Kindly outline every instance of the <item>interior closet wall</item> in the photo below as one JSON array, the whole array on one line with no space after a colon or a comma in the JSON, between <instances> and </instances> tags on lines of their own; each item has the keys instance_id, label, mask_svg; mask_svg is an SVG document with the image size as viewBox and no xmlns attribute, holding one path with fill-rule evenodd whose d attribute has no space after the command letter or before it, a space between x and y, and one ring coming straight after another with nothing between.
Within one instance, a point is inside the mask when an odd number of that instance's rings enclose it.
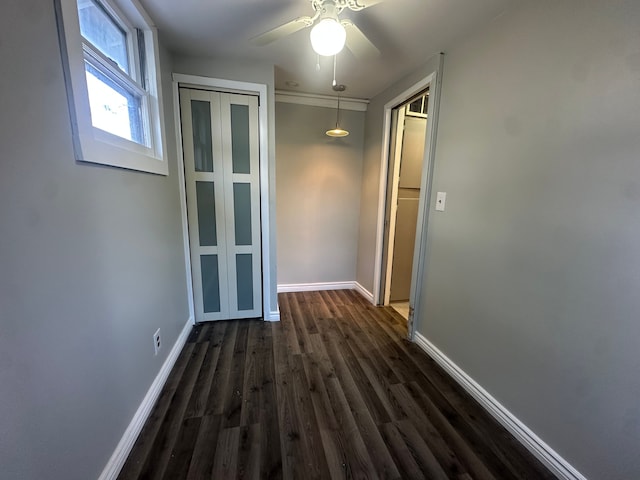
<instances>
[{"instance_id":1,"label":"interior closet wall","mask_svg":"<svg viewBox=\"0 0 640 480\"><path fill-rule=\"evenodd\" d=\"M420 186L424 154L427 120L424 118L407 115L404 119L404 129L399 176L396 220L390 295L390 302L408 300L410 295L411 279L420 192Z\"/></svg>"}]
</instances>

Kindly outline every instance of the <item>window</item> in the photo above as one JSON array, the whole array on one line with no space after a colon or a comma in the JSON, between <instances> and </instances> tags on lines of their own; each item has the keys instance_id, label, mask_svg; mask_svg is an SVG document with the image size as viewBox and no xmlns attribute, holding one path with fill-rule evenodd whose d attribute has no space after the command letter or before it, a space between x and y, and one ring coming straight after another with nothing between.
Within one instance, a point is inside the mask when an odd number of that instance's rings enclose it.
<instances>
[{"instance_id":1,"label":"window","mask_svg":"<svg viewBox=\"0 0 640 480\"><path fill-rule=\"evenodd\" d=\"M146 14L135 0L57 0L59 27L76 156L79 160L162 174L168 174L166 163L163 159L163 130L158 65L157 35Z\"/></svg>"},{"instance_id":2,"label":"window","mask_svg":"<svg viewBox=\"0 0 640 480\"><path fill-rule=\"evenodd\" d=\"M428 114L429 88L423 93L419 94L420 96L411 101L406 105L406 109L405 114L411 116L421 117L426 118Z\"/></svg>"}]
</instances>

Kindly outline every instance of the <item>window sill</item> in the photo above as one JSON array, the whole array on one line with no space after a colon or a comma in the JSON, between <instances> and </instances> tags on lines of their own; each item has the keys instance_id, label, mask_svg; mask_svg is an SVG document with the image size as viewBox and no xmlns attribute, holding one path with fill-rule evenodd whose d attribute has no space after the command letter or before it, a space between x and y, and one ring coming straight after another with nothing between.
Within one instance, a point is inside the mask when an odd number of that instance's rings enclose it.
<instances>
[{"instance_id":1,"label":"window sill","mask_svg":"<svg viewBox=\"0 0 640 480\"><path fill-rule=\"evenodd\" d=\"M166 160L153 154L153 150L94 128L93 133L74 135L74 143L75 157L77 161L86 162L162 175L168 175L168 166Z\"/></svg>"}]
</instances>

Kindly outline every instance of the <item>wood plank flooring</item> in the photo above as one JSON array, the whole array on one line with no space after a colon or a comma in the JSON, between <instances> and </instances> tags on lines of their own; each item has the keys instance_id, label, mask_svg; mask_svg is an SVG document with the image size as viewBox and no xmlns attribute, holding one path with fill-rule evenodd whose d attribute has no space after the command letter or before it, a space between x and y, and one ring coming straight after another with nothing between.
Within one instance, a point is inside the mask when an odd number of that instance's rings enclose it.
<instances>
[{"instance_id":1,"label":"wood plank flooring","mask_svg":"<svg viewBox=\"0 0 640 480\"><path fill-rule=\"evenodd\" d=\"M231 321L196 325L169 378L118 479L365 479L550 479L554 477L429 358L418 347L406 340L406 321L391 308L375 308L353 290L279 294L281 322Z\"/></svg>"}]
</instances>

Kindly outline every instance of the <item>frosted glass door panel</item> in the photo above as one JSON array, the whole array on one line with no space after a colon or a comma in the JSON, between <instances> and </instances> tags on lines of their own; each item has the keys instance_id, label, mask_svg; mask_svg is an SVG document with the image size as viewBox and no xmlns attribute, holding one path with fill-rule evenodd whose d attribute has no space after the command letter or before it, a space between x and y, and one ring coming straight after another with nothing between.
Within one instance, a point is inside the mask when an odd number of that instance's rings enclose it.
<instances>
[{"instance_id":1,"label":"frosted glass door panel","mask_svg":"<svg viewBox=\"0 0 640 480\"><path fill-rule=\"evenodd\" d=\"M232 152L232 157L233 173L239 173L250 174L250 134L249 107L246 105L231 104L230 108L231 118Z\"/></svg>"},{"instance_id":2,"label":"frosted glass door panel","mask_svg":"<svg viewBox=\"0 0 640 480\"><path fill-rule=\"evenodd\" d=\"M201 255L201 262L202 287L203 293L203 308L205 313L220 312L220 295L219 280L218 255Z\"/></svg>"},{"instance_id":3,"label":"frosted glass door panel","mask_svg":"<svg viewBox=\"0 0 640 480\"><path fill-rule=\"evenodd\" d=\"M202 172L213 172L213 149L211 115L211 106L210 102L204 101L192 100L191 105L193 132L193 144L195 171Z\"/></svg>"},{"instance_id":4,"label":"frosted glass door panel","mask_svg":"<svg viewBox=\"0 0 640 480\"><path fill-rule=\"evenodd\" d=\"M237 298L238 310L242 311L251 310L254 308L253 297L253 278L252 255L250 254L237 254L236 259L237 285Z\"/></svg>"},{"instance_id":5,"label":"frosted glass door panel","mask_svg":"<svg viewBox=\"0 0 640 480\"><path fill-rule=\"evenodd\" d=\"M251 200L251 185L247 183L233 183L233 190L234 217L235 237L235 245L252 245Z\"/></svg>"},{"instance_id":6,"label":"frosted glass door panel","mask_svg":"<svg viewBox=\"0 0 640 480\"><path fill-rule=\"evenodd\" d=\"M198 181L196 184L196 189L198 220L199 240L200 246L217 246L216 214L215 209L215 187L213 182L202 182Z\"/></svg>"}]
</instances>

